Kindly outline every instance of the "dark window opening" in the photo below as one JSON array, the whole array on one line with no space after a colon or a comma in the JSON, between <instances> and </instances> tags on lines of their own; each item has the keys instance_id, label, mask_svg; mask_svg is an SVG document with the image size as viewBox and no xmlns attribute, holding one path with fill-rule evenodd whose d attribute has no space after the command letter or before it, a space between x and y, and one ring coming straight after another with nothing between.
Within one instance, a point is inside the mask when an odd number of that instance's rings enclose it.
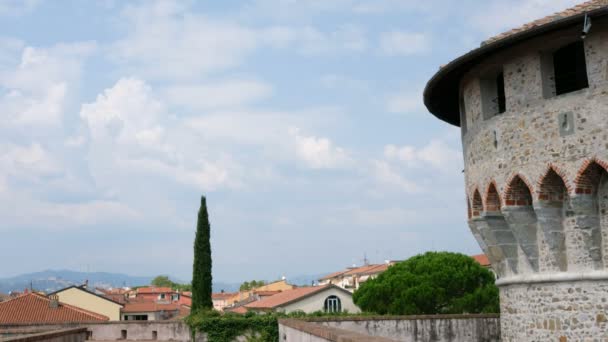
<instances>
[{"instance_id":1,"label":"dark window opening","mask_svg":"<svg viewBox=\"0 0 608 342\"><path fill-rule=\"evenodd\" d=\"M583 41L577 41L559 49L553 53L553 58L556 96L588 87L588 83L585 56Z\"/></svg>"},{"instance_id":2,"label":"dark window opening","mask_svg":"<svg viewBox=\"0 0 608 342\"><path fill-rule=\"evenodd\" d=\"M127 330L121 330L121 338L122 340L126 340L127 338Z\"/></svg>"},{"instance_id":3,"label":"dark window opening","mask_svg":"<svg viewBox=\"0 0 608 342\"><path fill-rule=\"evenodd\" d=\"M504 74L505 73L501 72L497 75L496 80L496 86L497 94L496 103L497 101L498 114L503 114L506 110L506 102L505 91L504 78Z\"/></svg>"},{"instance_id":4,"label":"dark window opening","mask_svg":"<svg viewBox=\"0 0 608 342\"><path fill-rule=\"evenodd\" d=\"M152 331L152 340L157 340L158 335L157 331Z\"/></svg>"},{"instance_id":5,"label":"dark window opening","mask_svg":"<svg viewBox=\"0 0 608 342\"><path fill-rule=\"evenodd\" d=\"M340 300L337 296L334 295L327 297L324 302L324 311L330 313L336 313L341 312L341 302Z\"/></svg>"}]
</instances>

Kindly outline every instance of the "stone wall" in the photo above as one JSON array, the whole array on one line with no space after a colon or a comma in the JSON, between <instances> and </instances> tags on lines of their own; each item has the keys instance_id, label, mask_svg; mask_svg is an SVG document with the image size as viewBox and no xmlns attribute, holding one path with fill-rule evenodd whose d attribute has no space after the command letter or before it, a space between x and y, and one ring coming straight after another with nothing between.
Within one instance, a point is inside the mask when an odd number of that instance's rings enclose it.
<instances>
[{"instance_id":1,"label":"stone wall","mask_svg":"<svg viewBox=\"0 0 608 342\"><path fill-rule=\"evenodd\" d=\"M279 321L279 340L291 342L324 342L329 341L342 342L397 342L394 340L382 337L372 336L368 334L356 332L324 325L317 323L293 319L285 319Z\"/></svg>"},{"instance_id":2,"label":"stone wall","mask_svg":"<svg viewBox=\"0 0 608 342\"><path fill-rule=\"evenodd\" d=\"M497 52L470 69L461 80L466 126L463 130L463 146L469 227L496 271L500 288L502 337L506 341L576 341L608 336L604 313L607 308L605 292L608 286L608 23L605 19L594 20L593 29L583 42L589 87L556 96L552 62L552 52L573 42L580 42L580 26L552 32ZM497 69L503 71L506 100L506 113L492 115L485 107L489 90L484 82L484 77L495 74Z\"/></svg>"},{"instance_id":3,"label":"stone wall","mask_svg":"<svg viewBox=\"0 0 608 342\"><path fill-rule=\"evenodd\" d=\"M0 325L0 333L12 331L18 331L22 334L29 332L31 333L66 328L86 328L89 338L93 340L115 341L120 340L148 340L171 341L190 341L191 339L189 327L184 322L124 322L82 323L51 324L47 325L30 324L14 325Z\"/></svg>"},{"instance_id":4,"label":"stone wall","mask_svg":"<svg viewBox=\"0 0 608 342\"><path fill-rule=\"evenodd\" d=\"M483 342L489 342L500 341L500 320L499 315L433 315L411 316L389 316L329 318L311 318L306 321L329 327L361 334L370 337L382 337L397 341L408 342L420 341L431 342L468 342L472 341Z\"/></svg>"},{"instance_id":5,"label":"stone wall","mask_svg":"<svg viewBox=\"0 0 608 342\"><path fill-rule=\"evenodd\" d=\"M592 281L572 281L566 282L506 285L501 288L501 316L504 321L502 325L504 342L529 341L599 341L599 337L608 337L608 283Z\"/></svg>"},{"instance_id":6,"label":"stone wall","mask_svg":"<svg viewBox=\"0 0 608 342\"><path fill-rule=\"evenodd\" d=\"M84 342L87 337L87 332L86 328L73 328L71 329L61 329L37 333L24 334L13 336L3 337L0 334L0 340L4 342Z\"/></svg>"}]
</instances>

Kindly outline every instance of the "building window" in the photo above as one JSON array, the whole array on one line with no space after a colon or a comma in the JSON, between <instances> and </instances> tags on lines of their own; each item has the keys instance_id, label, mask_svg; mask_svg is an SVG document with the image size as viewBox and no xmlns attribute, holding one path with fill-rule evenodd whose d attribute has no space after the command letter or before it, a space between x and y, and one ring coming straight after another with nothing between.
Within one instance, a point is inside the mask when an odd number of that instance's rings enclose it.
<instances>
[{"instance_id":1,"label":"building window","mask_svg":"<svg viewBox=\"0 0 608 342\"><path fill-rule=\"evenodd\" d=\"M164 294L160 294L159 297L160 300L164 300L165 298L165 294L163 293Z\"/></svg>"},{"instance_id":2,"label":"building window","mask_svg":"<svg viewBox=\"0 0 608 342\"><path fill-rule=\"evenodd\" d=\"M496 79L496 83L497 95L496 99L498 110L498 114L503 114L506 110L506 100L505 93L504 78L504 74L505 73L501 72L497 75Z\"/></svg>"},{"instance_id":3,"label":"building window","mask_svg":"<svg viewBox=\"0 0 608 342\"><path fill-rule=\"evenodd\" d=\"M125 315L124 318L124 320L128 321L137 320L142 321L140 320L147 321L148 319L148 315Z\"/></svg>"},{"instance_id":4,"label":"building window","mask_svg":"<svg viewBox=\"0 0 608 342\"><path fill-rule=\"evenodd\" d=\"M481 94L482 100L482 111L484 119L489 119L506 111L506 102L505 89L504 74L501 69L499 72L494 72L487 75L487 76L480 79Z\"/></svg>"},{"instance_id":5,"label":"building window","mask_svg":"<svg viewBox=\"0 0 608 342\"><path fill-rule=\"evenodd\" d=\"M337 296L333 295L326 298L324 304L324 311L330 313L334 313L341 312L341 302L340 300Z\"/></svg>"},{"instance_id":6,"label":"building window","mask_svg":"<svg viewBox=\"0 0 608 342\"><path fill-rule=\"evenodd\" d=\"M582 41L577 41L561 48L553 53L553 60L555 87L555 94L559 95L589 87L588 86L588 82L585 57L584 46Z\"/></svg>"}]
</instances>

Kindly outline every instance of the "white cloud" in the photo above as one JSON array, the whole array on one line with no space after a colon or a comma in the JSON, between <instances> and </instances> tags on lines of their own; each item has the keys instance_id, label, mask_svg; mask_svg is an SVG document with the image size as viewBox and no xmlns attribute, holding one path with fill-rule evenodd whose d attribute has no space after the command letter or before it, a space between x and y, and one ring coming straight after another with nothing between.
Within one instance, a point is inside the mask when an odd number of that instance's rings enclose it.
<instances>
[{"instance_id":1,"label":"white cloud","mask_svg":"<svg viewBox=\"0 0 608 342\"><path fill-rule=\"evenodd\" d=\"M165 105L157 100L150 86L137 78L120 79L113 87L107 89L97 97L95 102L83 104L80 115L87 125L91 139L90 155L92 172L97 181L109 187L114 187L121 182L115 178L126 177L125 181L134 175L158 175L180 183L189 184L208 190L214 190L220 187L238 186L238 181L233 178L239 167L229 159L221 156L211 156L207 148L192 136L192 131L174 122Z\"/></svg>"},{"instance_id":2,"label":"white cloud","mask_svg":"<svg viewBox=\"0 0 608 342\"><path fill-rule=\"evenodd\" d=\"M22 15L33 10L37 7L41 0L2 0L0 3L0 15L15 16Z\"/></svg>"},{"instance_id":3,"label":"white cloud","mask_svg":"<svg viewBox=\"0 0 608 342\"><path fill-rule=\"evenodd\" d=\"M343 148L335 146L329 139L321 137L309 136L301 135L298 128L293 128L289 131L295 140L295 147L297 156L310 167L314 169L333 168L343 167L351 163L351 159L348 154Z\"/></svg>"},{"instance_id":4,"label":"white cloud","mask_svg":"<svg viewBox=\"0 0 608 342\"><path fill-rule=\"evenodd\" d=\"M126 37L118 42L109 52L111 56L124 63L130 68L151 77L191 79L200 77L205 74L222 70L238 65L256 48L256 35L254 31L230 22L220 21L203 16L192 14L186 7L167 1L147 2L139 7L129 7L124 14L125 23L129 25Z\"/></svg>"},{"instance_id":5,"label":"white cloud","mask_svg":"<svg viewBox=\"0 0 608 342\"><path fill-rule=\"evenodd\" d=\"M170 103L179 105L198 110L206 110L222 108L232 108L250 104L270 96L273 91L271 86L263 82L243 80L230 80L216 83L202 84L176 85L168 87L165 91L165 96Z\"/></svg>"},{"instance_id":6,"label":"white cloud","mask_svg":"<svg viewBox=\"0 0 608 342\"><path fill-rule=\"evenodd\" d=\"M5 88L6 92L0 96L0 117L5 125L56 125L60 123L71 91L75 89L79 80L84 59L96 49L95 43L59 44L49 48L43 48L25 47L17 64L6 58L4 65L0 65L0 86Z\"/></svg>"},{"instance_id":7,"label":"white cloud","mask_svg":"<svg viewBox=\"0 0 608 342\"><path fill-rule=\"evenodd\" d=\"M387 98L386 103L386 107L389 112L394 113L398 113L411 114L415 113L426 112L422 99L423 95L423 90L408 90L404 89L396 93L390 94Z\"/></svg>"},{"instance_id":8,"label":"white cloud","mask_svg":"<svg viewBox=\"0 0 608 342\"><path fill-rule=\"evenodd\" d=\"M484 6L476 7L479 11L473 15L470 21L472 25L486 35L493 35L519 26L532 21L576 5L581 2L578 0L512 0L507 2L495 0L486 3Z\"/></svg>"},{"instance_id":9,"label":"white cloud","mask_svg":"<svg viewBox=\"0 0 608 342\"><path fill-rule=\"evenodd\" d=\"M45 177L52 176L58 174L61 170L59 163L51 155L51 154L38 143L35 142L25 146L10 144L4 144L0 145L0 175L4 174L7 177L38 182L42 182Z\"/></svg>"},{"instance_id":10,"label":"white cloud","mask_svg":"<svg viewBox=\"0 0 608 342\"><path fill-rule=\"evenodd\" d=\"M384 157L388 160L393 161L397 161L408 167L423 167L430 166L437 169L450 169L460 167L462 157L459 151L451 147L444 142L439 140L433 140L428 144L420 149L412 146L404 146L400 147L393 145L386 145L384 149Z\"/></svg>"},{"instance_id":11,"label":"white cloud","mask_svg":"<svg viewBox=\"0 0 608 342\"><path fill-rule=\"evenodd\" d=\"M391 166L388 162L384 161L377 160L372 162L372 173L376 180L382 183L390 186L395 187L407 193L417 193L421 191L422 187L418 184L411 180L406 178Z\"/></svg>"},{"instance_id":12,"label":"white cloud","mask_svg":"<svg viewBox=\"0 0 608 342\"><path fill-rule=\"evenodd\" d=\"M389 56L407 56L423 54L429 51L431 46L429 34L417 32L397 31L391 31L389 32L383 32L380 36L380 48L382 53Z\"/></svg>"}]
</instances>

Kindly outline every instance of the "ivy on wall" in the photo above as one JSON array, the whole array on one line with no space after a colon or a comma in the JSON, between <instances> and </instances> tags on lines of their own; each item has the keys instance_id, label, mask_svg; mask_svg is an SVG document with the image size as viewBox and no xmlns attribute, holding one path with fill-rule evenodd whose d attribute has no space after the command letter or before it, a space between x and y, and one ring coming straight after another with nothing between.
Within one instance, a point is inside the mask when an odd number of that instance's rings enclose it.
<instances>
[{"instance_id":1,"label":"ivy on wall","mask_svg":"<svg viewBox=\"0 0 608 342\"><path fill-rule=\"evenodd\" d=\"M289 314L275 313L260 314L250 313L242 315L231 313L221 314L216 311L203 311L186 318L186 322L193 331L193 335L197 333L206 333L208 342L234 342L238 336L247 336L247 342L274 342L279 341L278 323L278 319L286 318L327 317L344 316L361 316L346 313L336 314L327 314L322 312L318 312L310 314L298 313L298 312Z\"/></svg>"}]
</instances>

